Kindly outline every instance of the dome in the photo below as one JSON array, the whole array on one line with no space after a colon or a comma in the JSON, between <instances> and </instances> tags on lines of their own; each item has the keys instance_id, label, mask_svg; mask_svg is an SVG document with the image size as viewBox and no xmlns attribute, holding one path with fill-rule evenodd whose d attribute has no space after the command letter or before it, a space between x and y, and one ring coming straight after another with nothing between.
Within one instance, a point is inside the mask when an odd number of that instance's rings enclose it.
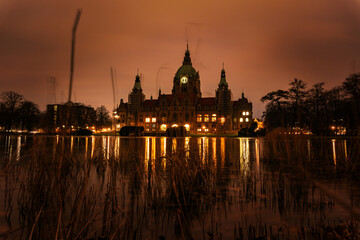
<instances>
[{"instance_id":1,"label":"dome","mask_svg":"<svg viewBox=\"0 0 360 240\"><path fill-rule=\"evenodd\" d=\"M187 45L187 49L185 53L183 64L178 70L175 75L175 78L179 78L184 75L188 76L188 77L192 76L196 76L197 74L196 70L193 67L191 62L190 53Z\"/></svg>"},{"instance_id":2,"label":"dome","mask_svg":"<svg viewBox=\"0 0 360 240\"><path fill-rule=\"evenodd\" d=\"M180 78L180 77L185 75L189 77L192 76L196 76L197 74L196 70L194 69L192 65L182 65L177 71L175 75L176 78Z\"/></svg>"}]
</instances>

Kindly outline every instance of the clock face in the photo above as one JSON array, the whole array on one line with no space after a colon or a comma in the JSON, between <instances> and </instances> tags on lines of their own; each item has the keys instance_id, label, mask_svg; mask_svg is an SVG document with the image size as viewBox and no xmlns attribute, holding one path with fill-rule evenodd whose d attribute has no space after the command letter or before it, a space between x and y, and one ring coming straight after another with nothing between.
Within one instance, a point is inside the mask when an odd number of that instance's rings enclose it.
<instances>
[{"instance_id":1,"label":"clock face","mask_svg":"<svg viewBox=\"0 0 360 240\"><path fill-rule=\"evenodd\" d=\"M186 84L188 82L188 78L185 76L184 75L181 79L181 82L182 84Z\"/></svg>"}]
</instances>

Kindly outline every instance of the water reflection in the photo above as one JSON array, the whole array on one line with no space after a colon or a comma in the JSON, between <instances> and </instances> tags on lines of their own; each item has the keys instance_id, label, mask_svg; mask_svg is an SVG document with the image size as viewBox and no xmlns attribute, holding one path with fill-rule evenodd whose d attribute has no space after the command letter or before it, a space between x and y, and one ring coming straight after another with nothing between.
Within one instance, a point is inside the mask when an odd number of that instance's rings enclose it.
<instances>
[{"instance_id":1,"label":"water reflection","mask_svg":"<svg viewBox=\"0 0 360 240\"><path fill-rule=\"evenodd\" d=\"M21 136L18 136L17 139L17 148L16 146L17 152L16 157L16 161L19 161L20 159L21 145Z\"/></svg>"},{"instance_id":2,"label":"water reflection","mask_svg":"<svg viewBox=\"0 0 360 240\"><path fill-rule=\"evenodd\" d=\"M274 163L267 160L265 140L248 138L218 138L196 137L176 138L154 137L124 138L108 136L98 137L46 137L26 138L19 136L0 137L0 154L2 163L15 159L28 178L20 179L22 185L31 184L28 189L37 189L36 194L26 192L29 202L23 202L26 198L14 198L21 207L38 206L37 213L46 199L53 200L46 203L54 211L44 215L37 226L46 226L47 222L56 222L59 216L50 214L60 211L56 200L51 196L64 192L70 195L62 196L70 201L82 191L82 186L86 185L87 192L82 192L85 200L77 200L76 204L81 204L78 218L85 217L78 222L81 228L94 227L87 232L99 231L98 235L109 235L111 227L119 228L110 235L118 239L139 239L149 236L156 239L163 235L168 239L181 238L203 238L203 231L226 239L238 236L241 228L245 239L251 226L259 226L255 231L259 234L261 228L272 226L296 229L306 222L312 226L314 222L345 220L351 219L348 213L335 205L333 198L319 191L308 176L311 172L304 174L292 165L276 158ZM321 176L332 189L345 197L349 197L353 206L360 206L358 189L355 184L345 185L333 180L339 178L339 172L354 158L350 153L354 152L354 142L349 140L328 139L322 144L309 139L299 143L305 165L318 163L312 167L320 173L313 178ZM68 152L73 156L57 179L51 179L55 171L50 163L68 158ZM80 209L91 209L99 217L107 214L107 219L117 219L106 224L96 222L86 225L96 215L85 218L91 211L84 211ZM65 186L60 191L52 192L42 178L54 184L58 181ZM74 205L70 205L62 218L69 222L73 219L66 216ZM88 165L82 165L88 158L92 158ZM334 163L337 172L331 172L334 167L328 167ZM78 231L72 236L80 236L85 239ZM319 156L323 156L323 162L319 163ZM29 169L27 163L34 168L28 173ZM20 225L28 220L20 220ZM38 199L39 195L48 197ZM29 221L28 226L33 226ZM47 195L50 191L53 195Z\"/></svg>"},{"instance_id":3,"label":"water reflection","mask_svg":"<svg viewBox=\"0 0 360 240\"><path fill-rule=\"evenodd\" d=\"M336 158L336 147L335 146L336 140L334 139L331 140L332 144L332 148L333 160L335 167L337 165Z\"/></svg>"}]
</instances>

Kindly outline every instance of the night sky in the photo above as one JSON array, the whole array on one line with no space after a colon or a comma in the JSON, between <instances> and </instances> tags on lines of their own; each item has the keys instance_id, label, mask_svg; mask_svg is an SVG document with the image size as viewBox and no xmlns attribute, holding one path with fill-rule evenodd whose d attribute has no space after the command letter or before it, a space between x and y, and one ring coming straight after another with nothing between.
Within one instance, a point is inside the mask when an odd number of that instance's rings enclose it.
<instances>
[{"instance_id":1,"label":"night sky","mask_svg":"<svg viewBox=\"0 0 360 240\"><path fill-rule=\"evenodd\" d=\"M128 94L133 86L137 69L143 74L142 85L146 98L157 97L158 93L157 86L161 87L162 93L171 93L173 78L177 70L181 65L188 41L194 68L200 72L201 88L204 97L214 96L220 77L220 72L224 61L228 84L234 99L241 97L242 90L253 103L254 116L261 116L265 106L258 100L269 91L288 88L288 83L295 78L303 79L310 86L318 82L326 82L325 88L329 89L341 83L352 72L360 72L360 0L225 0L221 1L209 0L186 0L182 1L164 0L137 0L131 1L109 0L99 1L55 0L0 0L0 92L12 90L24 95L28 99L38 104L41 110L45 110L46 103L54 103L55 100L49 76L56 76L56 103L65 102L68 96L70 65L71 32L77 9L81 7L82 13L77 32L73 94L72 99L95 107L105 105L110 111L113 106L112 88L110 74L110 66L116 68L117 90L118 101L122 98L127 101Z\"/></svg>"}]
</instances>

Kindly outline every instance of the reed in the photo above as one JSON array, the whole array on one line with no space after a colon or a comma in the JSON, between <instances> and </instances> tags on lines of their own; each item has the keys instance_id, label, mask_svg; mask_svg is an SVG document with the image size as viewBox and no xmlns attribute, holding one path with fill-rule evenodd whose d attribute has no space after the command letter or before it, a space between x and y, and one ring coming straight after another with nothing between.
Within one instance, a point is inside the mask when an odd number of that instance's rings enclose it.
<instances>
[{"instance_id":1,"label":"reed","mask_svg":"<svg viewBox=\"0 0 360 240\"><path fill-rule=\"evenodd\" d=\"M8 230L1 235L4 237L22 239L198 239L221 239L225 238L242 239L313 239L331 236L338 240L341 236L359 237L356 209L349 205L349 213L352 217L346 222L333 221L328 223L326 217L338 205L345 207L329 192L323 190L316 166L329 165L332 143L324 139L311 143L309 156L308 151L308 138L303 136L286 136L282 134L275 134L267 137L261 146L260 163L256 163L253 157L248 158L231 140L227 139L223 142L228 145L228 152L219 148L219 139L217 139L215 156L199 145L196 138L190 139L190 148L181 143L184 139L177 139L177 149L167 148L166 154L146 155L138 149L145 149L143 138L124 139L121 151L108 153L105 148L96 147L93 155L85 151L82 138L75 139L73 146L79 146L77 150L71 150L70 138L63 138L57 143L52 139L45 138L35 143L27 154L23 154L20 161L9 160L2 168L5 180L4 191L4 201ZM356 172L359 140L347 144L347 163L341 164L346 159L339 154L337 164L341 166L340 171L332 164L321 175L327 178L340 177L337 171ZM269 217L272 213L282 220L272 221ZM237 220L228 221L227 216L233 216L236 211ZM348 175L347 179L353 179L354 175Z\"/></svg>"}]
</instances>

